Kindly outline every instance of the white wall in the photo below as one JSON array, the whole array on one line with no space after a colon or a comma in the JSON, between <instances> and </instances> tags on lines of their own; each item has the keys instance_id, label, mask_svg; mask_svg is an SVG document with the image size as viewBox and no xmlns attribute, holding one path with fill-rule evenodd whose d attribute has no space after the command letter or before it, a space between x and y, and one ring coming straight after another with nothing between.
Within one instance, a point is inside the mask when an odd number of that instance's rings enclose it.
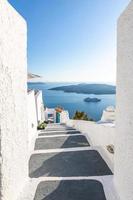
<instances>
[{"instance_id":1,"label":"white wall","mask_svg":"<svg viewBox=\"0 0 133 200\"><path fill-rule=\"evenodd\" d=\"M33 152L36 136L37 138L37 119L36 106L35 99L34 90L30 90L32 91L29 91L27 96L28 100L28 128L29 144L29 154L32 150Z\"/></svg>"},{"instance_id":2,"label":"white wall","mask_svg":"<svg viewBox=\"0 0 133 200\"><path fill-rule=\"evenodd\" d=\"M118 24L118 51L117 84L117 112L116 110L117 116L116 136L115 163L115 183L119 192L121 200L133 200L133 0L131 2L119 19Z\"/></svg>"},{"instance_id":3,"label":"white wall","mask_svg":"<svg viewBox=\"0 0 133 200\"><path fill-rule=\"evenodd\" d=\"M0 125L1 153L1 170L2 178L1 176L2 187L1 189L2 195L0 199L5 200L16 200L24 186L28 178L28 139L27 107L27 54L26 50L27 46L27 30L25 21L21 18L19 14L12 8L6 0L0 0Z\"/></svg>"},{"instance_id":4,"label":"white wall","mask_svg":"<svg viewBox=\"0 0 133 200\"><path fill-rule=\"evenodd\" d=\"M54 108L46 108L45 113L45 120L48 121L48 115L51 114L53 115L53 119L55 124L56 122L56 112Z\"/></svg>"},{"instance_id":5,"label":"white wall","mask_svg":"<svg viewBox=\"0 0 133 200\"><path fill-rule=\"evenodd\" d=\"M106 122L115 122L116 115L115 110L115 108L111 106L109 107L107 107L103 112L101 119L101 121Z\"/></svg>"},{"instance_id":6,"label":"white wall","mask_svg":"<svg viewBox=\"0 0 133 200\"><path fill-rule=\"evenodd\" d=\"M108 126L110 125L108 124L97 124L94 122L79 120L69 120L67 123L68 126L71 126L75 128L85 134L91 146L98 150L101 155L113 172L114 170L114 155L108 152L107 149L107 145L113 144L114 146L115 136L115 127Z\"/></svg>"},{"instance_id":7,"label":"white wall","mask_svg":"<svg viewBox=\"0 0 133 200\"><path fill-rule=\"evenodd\" d=\"M114 144L115 136L115 127L108 126L105 124L106 125L101 124L97 124L94 122L79 120L69 120L69 123L68 121L67 125L75 127L75 128L84 133L88 136L89 141L92 146L106 146L110 144Z\"/></svg>"},{"instance_id":8,"label":"white wall","mask_svg":"<svg viewBox=\"0 0 133 200\"><path fill-rule=\"evenodd\" d=\"M44 105L42 95L42 91L37 91L39 92L35 95L36 105L37 119L38 122L43 122L45 120L44 109Z\"/></svg>"},{"instance_id":9,"label":"white wall","mask_svg":"<svg viewBox=\"0 0 133 200\"><path fill-rule=\"evenodd\" d=\"M69 112L66 110L65 110L61 112L60 115L60 123L67 123L69 119Z\"/></svg>"}]
</instances>

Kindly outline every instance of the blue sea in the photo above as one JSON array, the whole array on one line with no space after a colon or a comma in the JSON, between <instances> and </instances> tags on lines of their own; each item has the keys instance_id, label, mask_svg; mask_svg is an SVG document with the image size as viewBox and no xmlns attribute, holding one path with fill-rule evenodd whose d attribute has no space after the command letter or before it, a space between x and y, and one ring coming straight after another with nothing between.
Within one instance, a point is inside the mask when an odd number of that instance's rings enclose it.
<instances>
[{"instance_id":1,"label":"blue sea","mask_svg":"<svg viewBox=\"0 0 133 200\"><path fill-rule=\"evenodd\" d=\"M43 94L43 99L45 106L50 108L54 108L58 106L62 106L65 109L69 111L70 117L71 118L72 118L76 110L86 112L88 115L89 116L96 121L100 120L102 115L103 110L110 105L115 106L115 95L94 95L82 94L70 93L66 93L62 91L60 91L48 90L51 88L61 86L74 84L72 83L28 83L28 88L31 89L35 89L42 90ZM87 97L94 97L99 98L102 100L100 102L96 103L84 102L84 98L86 98Z\"/></svg>"}]
</instances>

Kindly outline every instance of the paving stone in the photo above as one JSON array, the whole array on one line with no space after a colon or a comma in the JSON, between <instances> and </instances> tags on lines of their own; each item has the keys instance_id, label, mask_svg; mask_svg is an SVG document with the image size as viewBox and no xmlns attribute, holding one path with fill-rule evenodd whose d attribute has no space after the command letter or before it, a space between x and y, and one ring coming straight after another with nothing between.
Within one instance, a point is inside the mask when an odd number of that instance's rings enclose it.
<instances>
[{"instance_id":1,"label":"paving stone","mask_svg":"<svg viewBox=\"0 0 133 200\"><path fill-rule=\"evenodd\" d=\"M72 136L66 137L68 136L64 137L65 136L61 137L45 138L38 138L36 141L35 146L35 150L44 149L50 149L65 148L80 147L84 147L89 146L89 144L85 136L81 135L77 136Z\"/></svg>"},{"instance_id":2,"label":"paving stone","mask_svg":"<svg viewBox=\"0 0 133 200\"><path fill-rule=\"evenodd\" d=\"M66 181L50 181L42 182L38 185L34 200L106 200L102 184L98 181L94 180L68 180Z\"/></svg>"},{"instance_id":3,"label":"paving stone","mask_svg":"<svg viewBox=\"0 0 133 200\"><path fill-rule=\"evenodd\" d=\"M112 175L111 171L105 162L97 151L93 150L87 150L85 151L76 151L66 152L54 153L36 154L32 155L29 162L29 174L31 178L36 178L45 176L50 177L61 177L82 176L97 176L108 175Z\"/></svg>"},{"instance_id":4,"label":"paving stone","mask_svg":"<svg viewBox=\"0 0 133 200\"><path fill-rule=\"evenodd\" d=\"M75 131L58 131L54 132L50 131L41 131L41 133L39 133L39 136L43 136L52 135L60 135L64 134L62 135L67 134L65 135L70 134L79 134L82 132L78 131L74 130Z\"/></svg>"},{"instance_id":5,"label":"paving stone","mask_svg":"<svg viewBox=\"0 0 133 200\"><path fill-rule=\"evenodd\" d=\"M66 131L69 130L67 131L75 130L77 129L69 128L47 128L44 130L49 131Z\"/></svg>"}]
</instances>

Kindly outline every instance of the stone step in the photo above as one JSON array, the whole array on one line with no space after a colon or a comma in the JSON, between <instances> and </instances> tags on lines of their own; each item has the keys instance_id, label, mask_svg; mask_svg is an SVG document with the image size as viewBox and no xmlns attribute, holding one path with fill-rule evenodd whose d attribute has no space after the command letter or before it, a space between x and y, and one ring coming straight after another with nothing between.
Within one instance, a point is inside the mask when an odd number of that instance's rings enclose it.
<instances>
[{"instance_id":1,"label":"stone step","mask_svg":"<svg viewBox=\"0 0 133 200\"><path fill-rule=\"evenodd\" d=\"M98 152L99 151L93 150L88 150L84 151L75 151L65 152L55 153L51 153L33 154L30 159L29 166L29 175L31 178L46 177L63 177L84 176L95 176L112 175L111 171L107 165Z\"/></svg>"},{"instance_id":2,"label":"stone step","mask_svg":"<svg viewBox=\"0 0 133 200\"><path fill-rule=\"evenodd\" d=\"M35 196L34 200L106 200L102 184L98 181L94 180L69 180L65 181L48 181L42 182L38 185Z\"/></svg>"},{"instance_id":3,"label":"stone step","mask_svg":"<svg viewBox=\"0 0 133 200\"><path fill-rule=\"evenodd\" d=\"M66 131L77 130L73 128L47 128L44 130L48 132L49 131Z\"/></svg>"},{"instance_id":4,"label":"stone step","mask_svg":"<svg viewBox=\"0 0 133 200\"><path fill-rule=\"evenodd\" d=\"M70 134L79 134L82 132L75 130L71 131L39 131L41 132L37 135L42 136L55 135L62 135L67 134L65 135Z\"/></svg>"},{"instance_id":5,"label":"stone step","mask_svg":"<svg viewBox=\"0 0 133 200\"><path fill-rule=\"evenodd\" d=\"M36 141L35 146L35 150L39 150L44 149L44 150L51 149L68 148L79 147L84 147L89 146L89 144L85 136L81 135L74 135L76 136L71 136L67 137L69 136L59 137L61 136L57 137L43 138L38 138Z\"/></svg>"}]
</instances>

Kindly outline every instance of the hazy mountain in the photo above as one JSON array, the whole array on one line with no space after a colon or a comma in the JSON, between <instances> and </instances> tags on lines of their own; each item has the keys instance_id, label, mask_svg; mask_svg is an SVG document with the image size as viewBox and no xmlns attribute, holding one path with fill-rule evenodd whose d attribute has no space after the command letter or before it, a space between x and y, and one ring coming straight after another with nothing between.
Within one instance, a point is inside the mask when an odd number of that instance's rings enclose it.
<instances>
[{"instance_id":1,"label":"hazy mountain","mask_svg":"<svg viewBox=\"0 0 133 200\"><path fill-rule=\"evenodd\" d=\"M102 84L79 84L75 85L63 86L51 88L50 90L62 91L67 92L77 93L90 94L115 94L116 92L116 87L112 85Z\"/></svg>"}]
</instances>

